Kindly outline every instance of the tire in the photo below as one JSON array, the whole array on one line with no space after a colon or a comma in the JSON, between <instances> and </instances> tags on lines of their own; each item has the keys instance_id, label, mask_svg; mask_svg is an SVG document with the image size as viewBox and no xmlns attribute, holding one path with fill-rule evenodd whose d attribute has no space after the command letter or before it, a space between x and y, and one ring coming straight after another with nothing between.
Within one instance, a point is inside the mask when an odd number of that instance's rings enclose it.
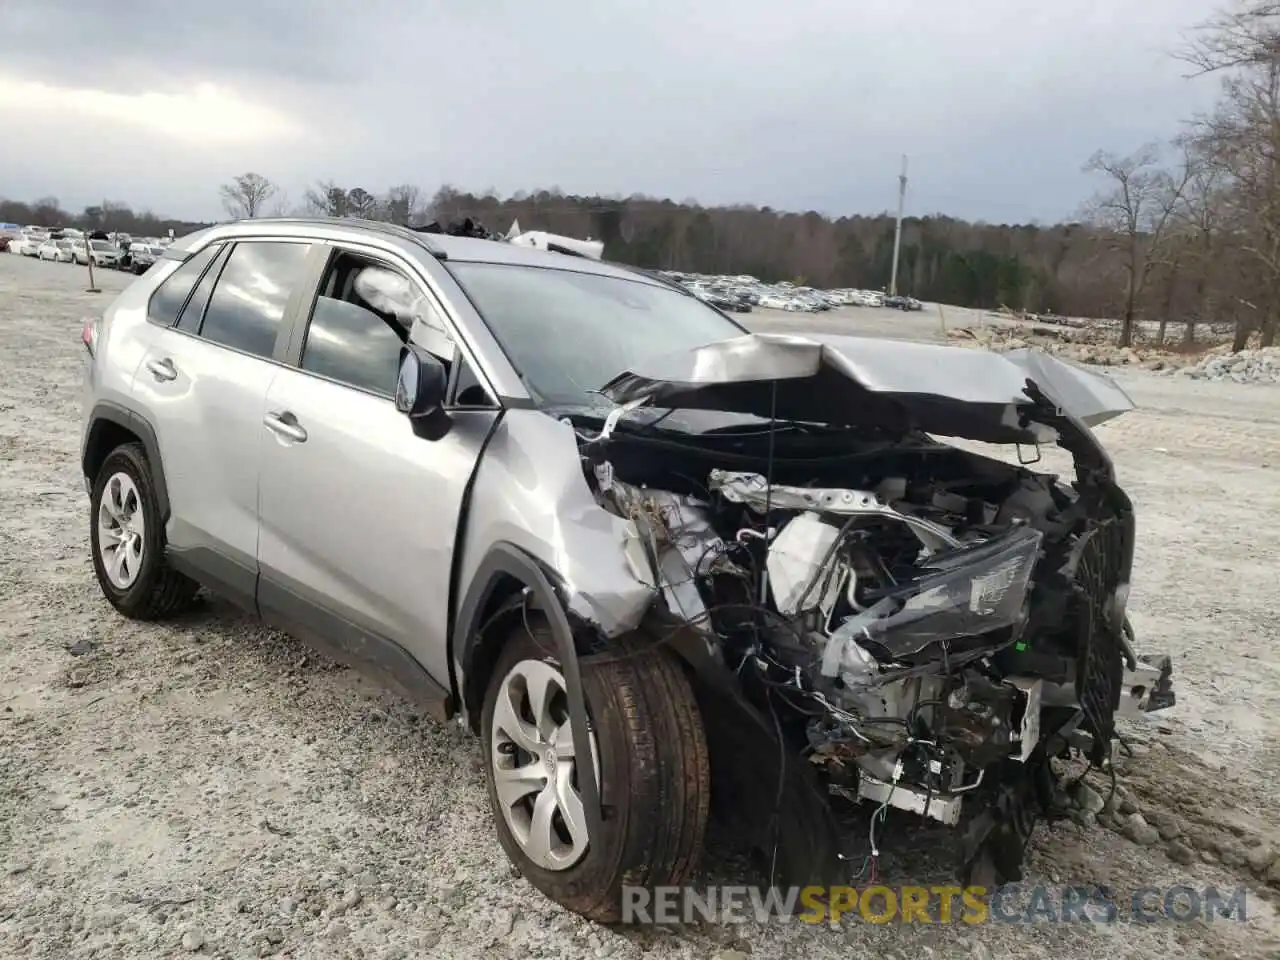
<instances>
[{"instance_id":1,"label":"tire","mask_svg":"<svg viewBox=\"0 0 1280 960\"><path fill-rule=\"evenodd\" d=\"M544 620L530 618L528 631L521 623L507 640L491 676L482 709L481 728L489 796L501 845L521 874L550 899L587 918L607 924L622 920L623 885L649 888L686 882L697 866L702 850L710 799L710 765L704 729L689 680L672 654L665 649L643 652L650 639L625 637L611 646L612 661L581 664L585 700L593 731L593 744L602 801L601 836L587 837L583 818L584 849L552 867L534 860L514 832L497 788L503 760L497 744L504 739L498 701L519 671L551 671L560 678L557 662L546 652L554 649L554 638ZM514 750L509 765L530 769L538 762ZM567 705L557 693L564 713L547 710L568 730ZM528 787L522 804L551 791ZM561 812L561 838L570 835ZM588 752L574 749L578 759Z\"/></svg>"},{"instance_id":2,"label":"tire","mask_svg":"<svg viewBox=\"0 0 1280 960\"><path fill-rule=\"evenodd\" d=\"M137 620L156 620L171 616L189 608L198 589L198 583L171 568L164 555L165 540L150 467L143 446L137 442L118 446L105 459L94 481L91 496L90 532L92 557L98 582L106 599L124 616ZM123 549L127 554L123 575L104 554L102 539L111 535L104 525L110 526L113 520L120 529L130 530L130 543L120 542L111 552L113 559ZM134 506L127 524L118 523L119 512L110 505L119 502L122 491L126 507ZM104 511L104 497L109 501Z\"/></svg>"}]
</instances>

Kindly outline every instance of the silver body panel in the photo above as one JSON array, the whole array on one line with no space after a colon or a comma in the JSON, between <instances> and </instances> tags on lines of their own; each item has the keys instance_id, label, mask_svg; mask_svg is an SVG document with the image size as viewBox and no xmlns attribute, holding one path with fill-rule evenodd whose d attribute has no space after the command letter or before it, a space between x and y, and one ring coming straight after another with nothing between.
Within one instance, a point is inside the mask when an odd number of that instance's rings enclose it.
<instances>
[{"instance_id":1,"label":"silver body panel","mask_svg":"<svg viewBox=\"0 0 1280 960\"><path fill-rule=\"evenodd\" d=\"M269 581L276 602L289 597L405 649L440 685L451 684L449 614L494 543L512 544L538 561L561 585L573 611L611 635L636 627L657 590L637 579L623 552L629 525L597 505L584 479L572 429L530 406L529 393L472 304L445 268L414 239L334 221L263 220L217 226L175 241L154 268L128 288L108 311L85 375L86 443L93 410L108 401L152 425L165 473L171 510L165 532L170 550L211 552L237 564L261 592ZM149 297L187 258L215 242L308 240L313 246L336 246L381 260L405 273L439 309L457 349L498 404L491 409L452 409L446 435L423 440L389 400L299 369L280 357L255 357L147 320ZM450 258L551 266L653 283L607 263L582 261L485 241L445 238ZM306 433L301 443L266 426L269 416L288 413ZM172 366L173 378L152 375L153 362ZM464 523L461 512L470 487L471 511ZM411 341L430 332L415 325Z\"/></svg>"},{"instance_id":2,"label":"silver body panel","mask_svg":"<svg viewBox=\"0 0 1280 960\"><path fill-rule=\"evenodd\" d=\"M654 406L728 411L806 421L886 424L895 423L936 433L994 442L1026 442L1051 438L1020 421L1020 409L1032 402L1025 387L1032 379L1058 407L1088 425L1095 425L1134 408L1133 402L1112 379L1031 349L1004 354L931 344L836 335L747 334L684 352L652 358L613 379L602 392L618 405L648 399Z\"/></svg>"},{"instance_id":3,"label":"silver body panel","mask_svg":"<svg viewBox=\"0 0 1280 960\"><path fill-rule=\"evenodd\" d=\"M270 361L233 351L172 329L156 329L158 335L152 341L135 376L133 398L145 411L154 426L161 456L165 464L171 511L166 530L168 544L177 549L208 548L231 560L255 569L258 538L258 487L262 448L267 435L262 424L268 387L281 368ZM176 375L170 380L157 379L148 365L169 360Z\"/></svg>"},{"instance_id":4,"label":"silver body panel","mask_svg":"<svg viewBox=\"0 0 1280 960\"><path fill-rule=\"evenodd\" d=\"M477 470L471 514L464 531L461 582L471 581L492 543L511 543L533 556L560 579L574 612L612 636L637 626L656 593L656 586L639 579L627 562L623 545L635 534L630 524L599 506L585 480L572 428L536 410L510 410L505 413Z\"/></svg>"},{"instance_id":5,"label":"silver body panel","mask_svg":"<svg viewBox=\"0 0 1280 960\"><path fill-rule=\"evenodd\" d=\"M299 443L266 430L259 415L256 435L263 439L260 463L258 558L262 573L307 601L320 605L363 629L396 642L440 681L448 679L447 645L451 571L462 498L497 411L459 411L448 435L432 443L418 438L391 401L294 370L281 369L266 395L265 412L291 411L308 437Z\"/></svg>"}]
</instances>

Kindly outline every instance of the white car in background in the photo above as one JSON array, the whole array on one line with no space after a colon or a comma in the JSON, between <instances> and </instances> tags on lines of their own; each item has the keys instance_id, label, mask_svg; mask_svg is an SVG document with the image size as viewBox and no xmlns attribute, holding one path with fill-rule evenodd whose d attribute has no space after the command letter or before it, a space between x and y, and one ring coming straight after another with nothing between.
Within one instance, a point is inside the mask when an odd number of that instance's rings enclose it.
<instances>
[{"instance_id":1,"label":"white car in background","mask_svg":"<svg viewBox=\"0 0 1280 960\"><path fill-rule=\"evenodd\" d=\"M44 239L25 234L11 241L8 252L33 257L37 256L38 249L45 241Z\"/></svg>"},{"instance_id":2,"label":"white car in background","mask_svg":"<svg viewBox=\"0 0 1280 960\"><path fill-rule=\"evenodd\" d=\"M86 266L91 256L95 267L114 268L119 266L122 255L122 249L109 241L98 239L92 239L86 242L80 241L76 243L74 251L75 262Z\"/></svg>"},{"instance_id":3,"label":"white car in background","mask_svg":"<svg viewBox=\"0 0 1280 960\"><path fill-rule=\"evenodd\" d=\"M151 267L163 254L164 248L158 245L136 241L130 245L124 259L120 261L128 269L135 274L141 274Z\"/></svg>"},{"instance_id":4,"label":"white car in background","mask_svg":"<svg viewBox=\"0 0 1280 960\"><path fill-rule=\"evenodd\" d=\"M74 263L74 248L71 240L63 239L47 240L37 250L37 259L69 263Z\"/></svg>"}]
</instances>

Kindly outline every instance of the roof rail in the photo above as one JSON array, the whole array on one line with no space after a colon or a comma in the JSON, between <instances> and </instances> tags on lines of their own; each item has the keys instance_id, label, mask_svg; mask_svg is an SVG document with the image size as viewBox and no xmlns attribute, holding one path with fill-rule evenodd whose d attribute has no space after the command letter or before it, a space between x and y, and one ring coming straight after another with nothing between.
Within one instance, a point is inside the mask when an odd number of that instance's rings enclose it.
<instances>
[{"instance_id":1,"label":"roof rail","mask_svg":"<svg viewBox=\"0 0 1280 960\"><path fill-rule=\"evenodd\" d=\"M280 217L240 219L237 223L260 223L264 222L290 224L327 223L328 224L354 226L413 242L427 251L430 255L439 260L447 260L447 252L428 234L419 233L398 224L362 218L326 217Z\"/></svg>"}]
</instances>

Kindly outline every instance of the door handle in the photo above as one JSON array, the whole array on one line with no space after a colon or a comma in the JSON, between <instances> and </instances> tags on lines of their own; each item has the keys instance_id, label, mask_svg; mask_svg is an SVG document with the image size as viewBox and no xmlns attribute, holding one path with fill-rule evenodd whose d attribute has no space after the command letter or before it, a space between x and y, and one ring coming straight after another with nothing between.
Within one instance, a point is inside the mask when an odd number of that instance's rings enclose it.
<instances>
[{"instance_id":1,"label":"door handle","mask_svg":"<svg viewBox=\"0 0 1280 960\"><path fill-rule=\"evenodd\" d=\"M292 413L286 412L282 413L269 413L264 416L264 425L273 432L280 436L298 443L305 442L308 436L306 430L299 424Z\"/></svg>"},{"instance_id":2,"label":"door handle","mask_svg":"<svg viewBox=\"0 0 1280 960\"><path fill-rule=\"evenodd\" d=\"M154 378L158 381L171 381L177 378L178 372L172 360L166 357L160 360L152 360L147 362L147 368Z\"/></svg>"}]
</instances>

